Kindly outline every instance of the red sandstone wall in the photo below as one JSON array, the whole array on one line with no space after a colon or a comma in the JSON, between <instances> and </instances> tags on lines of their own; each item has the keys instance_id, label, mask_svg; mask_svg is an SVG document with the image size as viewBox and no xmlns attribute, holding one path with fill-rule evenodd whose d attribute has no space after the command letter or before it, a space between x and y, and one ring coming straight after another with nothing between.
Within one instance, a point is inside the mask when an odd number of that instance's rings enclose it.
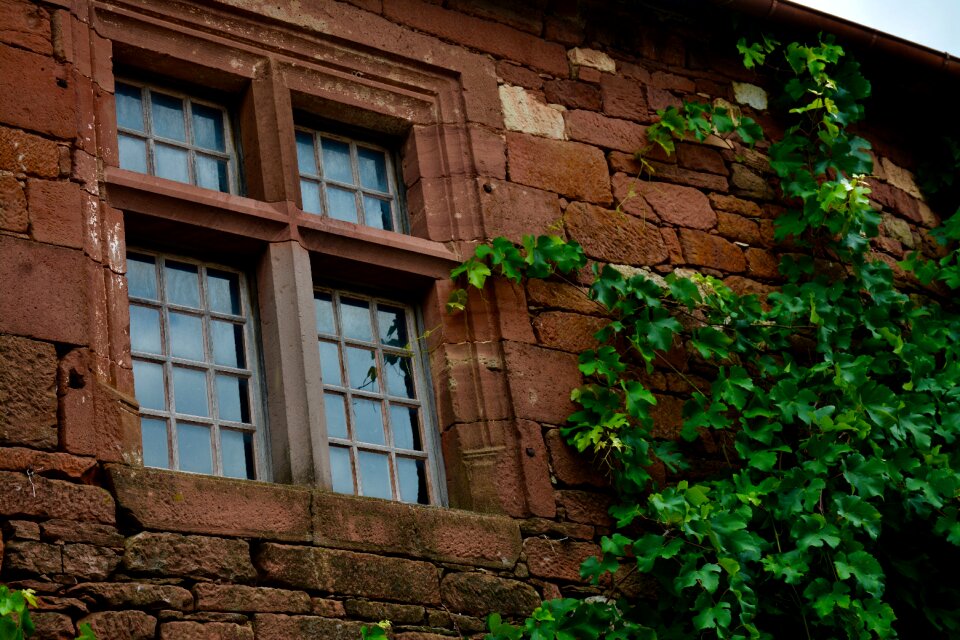
<instances>
[{"instance_id":1,"label":"red sandstone wall","mask_svg":"<svg viewBox=\"0 0 960 640\"><path fill-rule=\"evenodd\" d=\"M112 110L110 49L86 0L0 0L0 503L2 582L38 590L43 606L34 616L42 638L72 638L77 622L89 621L103 640L126 638L284 639L357 637L359 621L391 618L407 640L478 634L491 609L522 616L542 599L591 591L578 580L578 563L598 550L596 539L609 528L602 476L563 445L557 429L571 409L568 390L579 381L575 359L601 321L575 284L534 282L523 288L500 285L485 297L475 296L467 317L441 318L446 283L424 293L429 317L444 327L433 339L431 359L452 504L473 512L406 506L309 490L145 470L136 465L139 437L131 381L123 272L123 214L110 206L104 169L116 164L103 112ZM777 284L778 248L771 237L778 206L763 152L721 142L679 145L676 157L650 156L656 175L649 181L633 158L657 109L689 99L724 99L774 129L768 112L738 101L733 82L764 84L764 80L740 69L708 25L659 23L662 16L579 11L574 2L540 0L532 3L394 0L294 4L227 0L217 2L249 21L260 12L285 28L361 43L386 56L428 67L457 65L458 89L450 103L464 105L459 121L470 133L460 182L424 173L410 193L411 218L428 220L414 230L460 257L485 237L550 231L578 239L593 260L661 273L684 267L720 277L737 290L765 292ZM885 216L877 257L892 264L910 249L930 246L925 231L937 221L914 185L909 152L881 122L871 129L881 139L873 195ZM657 428L666 438L676 433L687 384L670 372L656 372L648 381L659 396ZM441 190L469 219L439 225L429 222L450 212L430 210L430 189ZM680 370L688 366L680 349L669 356ZM636 578L623 590L650 593ZM420 149L421 167L441 165Z\"/></svg>"}]
</instances>

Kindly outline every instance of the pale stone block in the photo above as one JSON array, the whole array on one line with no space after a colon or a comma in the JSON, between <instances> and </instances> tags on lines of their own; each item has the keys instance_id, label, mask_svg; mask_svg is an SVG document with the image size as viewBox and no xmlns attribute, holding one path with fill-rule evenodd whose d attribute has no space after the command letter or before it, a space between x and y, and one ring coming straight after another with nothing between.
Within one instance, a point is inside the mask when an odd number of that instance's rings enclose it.
<instances>
[{"instance_id":1,"label":"pale stone block","mask_svg":"<svg viewBox=\"0 0 960 640\"><path fill-rule=\"evenodd\" d=\"M923 196L917 186L913 175L910 171L895 164L886 158L882 158L881 162L884 174L886 175L886 181L893 186L902 190L914 197L922 200Z\"/></svg>"},{"instance_id":2,"label":"pale stone block","mask_svg":"<svg viewBox=\"0 0 960 640\"><path fill-rule=\"evenodd\" d=\"M574 65L595 68L602 72L612 73L616 73L616 63L608 54L593 49L573 48L568 51L568 59Z\"/></svg>"},{"instance_id":3,"label":"pale stone block","mask_svg":"<svg viewBox=\"0 0 960 640\"><path fill-rule=\"evenodd\" d=\"M565 127L562 112L564 108L558 105L548 105L538 100L523 88L501 84L499 91L506 129L556 139L565 139Z\"/></svg>"},{"instance_id":4,"label":"pale stone block","mask_svg":"<svg viewBox=\"0 0 960 640\"><path fill-rule=\"evenodd\" d=\"M768 107L768 96L766 91L758 86L748 83L733 82L734 95L737 103L748 105L758 110L766 110Z\"/></svg>"},{"instance_id":5,"label":"pale stone block","mask_svg":"<svg viewBox=\"0 0 960 640\"><path fill-rule=\"evenodd\" d=\"M909 225L906 221L888 214L883 214L883 226L889 236L894 239L897 240L907 247L914 248L915 244L913 236Z\"/></svg>"}]
</instances>

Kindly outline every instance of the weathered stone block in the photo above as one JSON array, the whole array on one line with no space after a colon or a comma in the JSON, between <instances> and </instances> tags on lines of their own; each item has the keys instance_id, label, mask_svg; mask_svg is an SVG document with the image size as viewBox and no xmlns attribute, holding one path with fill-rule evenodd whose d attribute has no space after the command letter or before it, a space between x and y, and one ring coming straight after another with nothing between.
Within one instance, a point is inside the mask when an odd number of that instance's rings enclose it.
<instances>
[{"instance_id":1,"label":"weathered stone block","mask_svg":"<svg viewBox=\"0 0 960 640\"><path fill-rule=\"evenodd\" d=\"M16 45L43 54L49 54L52 50L50 16L46 10L26 0L0 0L0 15L4 15L4 20L0 27L0 41Z\"/></svg>"},{"instance_id":2,"label":"weathered stone block","mask_svg":"<svg viewBox=\"0 0 960 640\"><path fill-rule=\"evenodd\" d=\"M553 424L562 424L575 408L569 397L571 389L579 385L581 380L576 355L514 342L505 342L504 349L509 386L517 417L525 419ZM543 371L550 371L550 378L544 378Z\"/></svg>"},{"instance_id":3,"label":"weathered stone block","mask_svg":"<svg viewBox=\"0 0 960 640\"><path fill-rule=\"evenodd\" d=\"M500 578L484 573L475 572L471 573L452 573L445 576L441 584L441 591L444 605L453 611L483 617L497 611L507 616L526 616L541 603L540 597L532 587L519 581Z\"/></svg>"},{"instance_id":4,"label":"weathered stone block","mask_svg":"<svg viewBox=\"0 0 960 640\"><path fill-rule=\"evenodd\" d=\"M507 148L510 180L514 182L558 193L568 198L606 204L612 201L609 178L605 158L599 149L581 143L553 140L516 133L507 133Z\"/></svg>"},{"instance_id":5,"label":"weathered stone block","mask_svg":"<svg viewBox=\"0 0 960 640\"><path fill-rule=\"evenodd\" d=\"M234 623L222 622L171 621L162 623L160 627L160 640L254 640L254 632L251 627Z\"/></svg>"},{"instance_id":6,"label":"weathered stone block","mask_svg":"<svg viewBox=\"0 0 960 640\"><path fill-rule=\"evenodd\" d=\"M654 265L667 260L668 253L661 236L655 226L640 219L623 213L581 203L571 203L567 208L565 218L566 227L570 237L581 244L587 256L603 262L633 265Z\"/></svg>"},{"instance_id":7,"label":"weathered stone block","mask_svg":"<svg viewBox=\"0 0 960 640\"><path fill-rule=\"evenodd\" d=\"M582 82L561 79L546 82L543 87L546 100L551 103L559 104L572 109L579 109L598 110L602 107L600 93L596 87Z\"/></svg>"},{"instance_id":8,"label":"weathered stone block","mask_svg":"<svg viewBox=\"0 0 960 640\"><path fill-rule=\"evenodd\" d=\"M257 614L254 619L254 626L257 640L290 640L294 638L322 638L326 640L356 640L360 635L361 623L315 616L293 616L269 614Z\"/></svg>"},{"instance_id":9,"label":"weathered stone block","mask_svg":"<svg viewBox=\"0 0 960 640\"><path fill-rule=\"evenodd\" d=\"M593 543L583 542L554 540L542 538L530 538L524 541L524 551L527 556L527 563L531 574L539 577L571 581L580 581L579 569L582 562L588 558L599 554L599 547Z\"/></svg>"},{"instance_id":10,"label":"weathered stone block","mask_svg":"<svg viewBox=\"0 0 960 640\"><path fill-rule=\"evenodd\" d=\"M713 268L730 273L736 273L743 272L747 265L742 251L735 245L720 237L700 231L680 229L680 241L686 262L695 265Z\"/></svg>"},{"instance_id":11,"label":"weathered stone block","mask_svg":"<svg viewBox=\"0 0 960 640\"><path fill-rule=\"evenodd\" d=\"M21 232L27 231L29 222L26 199L22 187L15 177L10 175L2 175L0 179L0 229L8 231Z\"/></svg>"},{"instance_id":12,"label":"weathered stone block","mask_svg":"<svg viewBox=\"0 0 960 640\"><path fill-rule=\"evenodd\" d=\"M50 518L100 522L112 525L115 521L115 506L111 495L105 490L99 487L74 484L64 481L48 479L35 475L30 479L24 474L0 471L0 515L11 517L22 516L36 518Z\"/></svg>"},{"instance_id":13,"label":"weathered stone block","mask_svg":"<svg viewBox=\"0 0 960 640\"><path fill-rule=\"evenodd\" d=\"M567 489L556 492L558 507L562 508L567 518L571 521L590 525L608 527L612 525L614 520L607 514L612 502L609 496L601 493Z\"/></svg>"},{"instance_id":14,"label":"weathered stone block","mask_svg":"<svg viewBox=\"0 0 960 640\"><path fill-rule=\"evenodd\" d=\"M696 229L709 229L716 225L717 218L706 196L699 190L689 187L659 182L642 182L637 187L638 191L662 220L678 226Z\"/></svg>"},{"instance_id":15,"label":"weathered stone block","mask_svg":"<svg viewBox=\"0 0 960 640\"><path fill-rule=\"evenodd\" d=\"M599 461L590 459L589 453L577 453L576 449L567 445L557 429L552 429L545 435L545 440L550 456L552 470L557 479L563 484L572 485L588 484L593 486L602 487L608 484L599 468Z\"/></svg>"},{"instance_id":16,"label":"weathered stone block","mask_svg":"<svg viewBox=\"0 0 960 640\"><path fill-rule=\"evenodd\" d=\"M29 180L27 189L30 214L31 234L36 241L78 249L83 248L83 215L81 211L81 192L78 184L67 181Z\"/></svg>"},{"instance_id":17,"label":"weathered stone block","mask_svg":"<svg viewBox=\"0 0 960 640\"><path fill-rule=\"evenodd\" d=\"M305 592L261 587L252 587L240 585L220 585L208 583L198 583L194 588L193 592L196 599L196 609L205 611L244 612L303 613L310 613L312 609L310 597Z\"/></svg>"},{"instance_id":18,"label":"weathered stone block","mask_svg":"<svg viewBox=\"0 0 960 640\"><path fill-rule=\"evenodd\" d=\"M91 544L102 547L109 547L122 548L124 541L124 537L118 533L115 526L54 519L41 524L43 539L55 542L78 542Z\"/></svg>"},{"instance_id":19,"label":"weathered stone block","mask_svg":"<svg viewBox=\"0 0 960 640\"><path fill-rule=\"evenodd\" d=\"M601 78L600 87L604 113L610 116L644 122L650 119L642 83L635 80L613 75L606 75Z\"/></svg>"},{"instance_id":20,"label":"weathered stone block","mask_svg":"<svg viewBox=\"0 0 960 640\"><path fill-rule=\"evenodd\" d=\"M58 176L60 168L60 156L57 144L50 140L24 132L18 129L4 127L0 126L0 170L36 175L43 177L54 178Z\"/></svg>"},{"instance_id":21,"label":"weathered stone block","mask_svg":"<svg viewBox=\"0 0 960 640\"><path fill-rule=\"evenodd\" d=\"M567 56L571 64L578 66L593 68L603 72L612 73L616 73L616 63L607 53L592 49L575 47L567 51Z\"/></svg>"},{"instance_id":22,"label":"weathered stone block","mask_svg":"<svg viewBox=\"0 0 960 640\"><path fill-rule=\"evenodd\" d=\"M609 149L632 153L642 149L646 143L646 127L627 120L612 118L588 110L573 110L566 112L564 117L566 125L566 134L570 139Z\"/></svg>"},{"instance_id":23,"label":"weathered stone block","mask_svg":"<svg viewBox=\"0 0 960 640\"><path fill-rule=\"evenodd\" d=\"M18 447L0 448L0 470L23 471L30 469L37 473L79 479L89 472L95 467L97 462L95 458L80 457L62 453L47 452ZM4 337L0 337L0 352L2 352L2 345ZM2 398L4 390L0 388L0 398ZM4 373L0 371L0 381Z\"/></svg>"},{"instance_id":24,"label":"weathered stone block","mask_svg":"<svg viewBox=\"0 0 960 640\"><path fill-rule=\"evenodd\" d=\"M109 611L93 613L79 621L78 626L85 623L89 624L97 638L116 640L153 640L155 637L157 622L156 618L140 611L126 610L128 611Z\"/></svg>"},{"instance_id":25,"label":"weathered stone block","mask_svg":"<svg viewBox=\"0 0 960 640\"><path fill-rule=\"evenodd\" d=\"M0 122L60 138L71 138L75 133L75 93L66 83L67 73L53 58L10 47L0 47Z\"/></svg>"},{"instance_id":26,"label":"weathered stone block","mask_svg":"<svg viewBox=\"0 0 960 640\"><path fill-rule=\"evenodd\" d=\"M53 344L7 335L0 335L0 439L0 445L18 444L42 448L54 448L57 443L56 352ZM0 468L15 467L13 458L24 459L27 454L17 454L17 449L10 453L0 453ZM7 281L9 287L16 288L13 281Z\"/></svg>"},{"instance_id":27,"label":"weathered stone block","mask_svg":"<svg viewBox=\"0 0 960 640\"><path fill-rule=\"evenodd\" d=\"M50 575L63 573L61 550L60 546L31 541L11 541L6 544L4 551L4 570L39 575Z\"/></svg>"},{"instance_id":28,"label":"weathered stone block","mask_svg":"<svg viewBox=\"0 0 960 640\"><path fill-rule=\"evenodd\" d=\"M69 616L60 613L46 612L32 612L31 619L35 625L35 637L47 640L73 640L76 636L73 622Z\"/></svg>"},{"instance_id":29,"label":"weathered stone block","mask_svg":"<svg viewBox=\"0 0 960 640\"><path fill-rule=\"evenodd\" d=\"M545 104L521 87L501 85L499 91L504 120L504 125L506 129L549 138L564 139L564 122L562 113L559 109Z\"/></svg>"},{"instance_id":30,"label":"weathered stone block","mask_svg":"<svg viewBox=\"0 0 960 640\"><path fill-rule=\"evenodd\" d=\"M346 614L354 618L373 621L389 620L394 624L418 624L422 622L425 614L425 609L421 606L374 602L366 600L348 599L343 604Z\"/></svg>"},{"instance_id":31,"label":"weathered stone block","mask_svg":"<svg viewBox=\"0 0 960 640\"><path fill-rule=\"evenodd\" d=\"M194 598L188 590L178 586L141 583L83 583L75 586L67 592L70 596L92 601L101 606L114 609L132 608L158 610L165 609L182 611L191 610Z\"/></svg>"},{"instance_id":32,"label":"weathered stone block","mask_svg":"<svg viewBox=\"0 0 960 640\"><path fill-rule=\"evenodd\" d=\"M559 198L555 193L498 180L480 179L480 200L484 221L484 227L488 237L505 236L518 243L523 236L529 234L538 235L552 233L556 234L556 227L561 215Z\"/></svg>"},{"instance_id":33,"label":"weathered stone block","mask_svg":"<svg viewBox=\"0 0 960 640\"><path fill-rule=\"evenodd\" d=\"M606 319L596 317L564 312L546 312L538 315L534 321L534 326L540 345L547 347L578 354L588 349L596 347L598 343L594 336L597 331L609 323Z\"/></svg>"},{"instance_id":34,"label":"weathered stone block","mask_svg":"<svg viewBox=\"0 0 960 640\"><path fill-rule=\"evenodd\" d=\"M233 582L245 582L255 578L256 573L251 562L249 545L242 540L164 533L149 533L145 532L127 539L123 562L124 568L128 571L166 577L175 576L199 579L220 579Z\"/></svg>"},{"instance_id":35,"label":"weathered stone block","mask_svg":"<svg viewBox=\"0 0 960 640\"><path fill-rule=\"evenodd\" d=\"M67 544L62 547L63 565L63 572L79 580L104 580L108 578L119 563L120 557L118 553L112 549L86 544Z\"/></svg>"},{"instance_id":36,"label":"weathered stone block","mask_svg":"<svg viewBox=\"0 0 960 640\"><path fill-rule=\"evenodd\" d=\"M527 285L527 299L531 307L538 307L571 311L588 314L598 314L602 309L599 304L589 299L586 290L569 284L552 282L540 280L528 280Z\"/></svg>"}]
</instances>

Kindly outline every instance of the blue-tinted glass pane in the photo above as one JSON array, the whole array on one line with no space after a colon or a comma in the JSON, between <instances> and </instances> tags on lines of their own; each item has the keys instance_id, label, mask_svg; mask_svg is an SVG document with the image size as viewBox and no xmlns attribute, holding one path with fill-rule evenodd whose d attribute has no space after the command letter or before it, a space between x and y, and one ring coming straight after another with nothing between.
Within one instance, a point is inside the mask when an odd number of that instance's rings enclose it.
<instances>
[{"instance_id":1,"label":"blue-tinted glass pane","mask_svg":"<svg viewBox=\"0 0 960 640\"><path fill-rule=\"evenodd\" d=\"M378 322L381 342L385 345L404 348L409 346L406 321L406 315L403 309L386 305L378 305Z\"/></svg>"},{"instance_id":2,"label":"blue-tinted glass pane","mask_svg":"<svg viewBox=\"0 0 960 640\"><path fill-rule=\"evenodd\" d=\"M367 301L342 297L340 306L342 331L343 335L348 338L370 342L374 339L371 326L370 306Z\"/></svg>"},{"instance_id":3,"label":"blue-tinted glass pane","mask_svg":"<svg viewBox=\"0 0 960 640\"><path fill-rule=\"evenodd\" d=\"M203 188L220 191L226 193L230 192L228 177L227 164L226 160L214 158L199 154L197 154L195 172L197 185Z\"/></svg>"},{"instance_id":4,"label":"blue-tinted glass pane","mask_svg":"<svg viewBox=\"0 0 960 640\"><path fill-rule=\"evenodd\" d=\"M169 468L169 458L166 420L141 417L141 426L143 457L144 465L150 467Z\"/></svg>"},{"instance_id":5,"label":"blue-tinted glass pane","mask_svg":"<svg viewBox=\"0 0 960 640\"><path fill-rule=\"evenodd\" d=\"M327 138L321 138L323 170L323 175L326 180L333 180L350 184L354 184L350 155L349 144Z\"/></svg>"},{"instance_id":6,"label":"blue-tinted glass pane","mask_svg":"<svg viewBox=\"0 0 960 640\"><path fill-rule=\"evenodd\" d=\"M193 103L191 106L193 119L193 126L194 144L200 147L225 152L225 133L223 115L221 110Z\"/></svg>"},{"instance_id":7,"label":"blue-tinted glass pane","mask_svg":"<svg viewBox=\"0 0 960 640\"><path fill-rule=\"evenodd\" d=\"M382 152L362 147L358 147L357 151L360 177L360 181L363 186L369 189L374 189L383 192L389 192L388 183L385 154Z\"/></svg>"},{"instance_id":8,"label":"blue-tinted glass pane","mask_svg":"<svg viewBox=\"0 0 960 640\"><path fill-rule=\"evenodd\" d=\"M397 466L397 472L400 489L400 501L411 503L429 504L426 476L426 469L423 459L396 458Z\"/></svg>"},{"instance_id":9,"label":"blue-tinted glass pane","mask_svg":"<svg viewBox=\"0 0 960 640\"><path fill-rule=\"evenodd\" d=\"M213 473L212 453L210 429L204 426L180 423L177 428L179 460L179 466L180 470L198 473L209 474Z\"/></svg>"},{"instance_id":10,"label":"blue-tinted glass pane","mask_svg":"<svg viewBox=\"0 0 960 640\"><path fill-rule=\"evenodd\" d=\"M255 479L255 471L253 461L253 433L222 429L220 433L221 443L221 456L224 476L236 478Z\"/></svg>"},{"instance_id":11,"label":"blue-tinted glass pane","mask_svg":"<svg viewBox=\"0 0 960 640\"><path fill-rule=\"evenodd\" d=\"M201 317L181 313L169 312L169 329L170 353L175 357L199 361L205 361L203 346L203 326Z\"/></svg>"},{"instance_id":12,"label":"blue-tinted glass pane","mask_svg":"<svg viewBox=\"0 0 960 640\"><path fill-rule=\"evenodd\" d=\"M411 358L389 353L384 353L384 363L387 379L387 387L388 391L391 395L411 398L415 398L415 389L412 362Z\"/></svg>"},{"instance_id":13,"label":"blue-tinted glass pane","mask_svg":"<svg viewBox=\"0 0 960 640\"><path fill-rule=\"evenodd\" d=\"M178 367L173 367L174 401L177 413L208 417L209 415L208 399L207 392L206 377L203 371Z\"/></svg>"},{"instance_id":14,"label":"blue-tinted glass pane","mask_svg":"<svg viewBox=\"0 0 960 640\"><path fill-rule=\"evenodd\" d=\"M188 160L187 153L185 150L157 143L155 148L156 176L185 183L189 182Z\"/></svg>"},{"instance_id":15,"label":"blue-tinted glass pane","mask_svg":"<svg viewBox=\"0 0 960 640\"><path fill-rule=\"evenodd\" d=\"M157 281L154 257L129 254L127 258L127 271L128 291L130 296L153 300L157 300Z\"/></svg>"},{"instance_id":16,"label":"blue-tinted glass pane","mask_svg":"<svg viewBox=\"0 0 960 640\"><path fill-rule=\"evenodd\" d=\"M226 314L241 315L241 308L239 278L238 274L207 268L208 308L212 311Z\"/></svg>"},{"instance_id":17,"label":"blue-tinted glass pane","mask_svg":"<svg viewBox=\"0 0 960 640\"><path fill-rule=\"evenodd\" d=\"M341 368L341 364L338 345L331 342L319 341L319 350L321 365L321 373L323 384L342 386Z\"/></svg>"},{"instance_id":18,"label":"blue-tinted glass pane","mask_svg":"<svg viewBox=\"0 0 960 640\"><path fill-rule=\"evenodd\" d=\"M357 223L356 201L354 192L327 185L326 189L327 195L328 209L327 216L340 220Z\"/></svg>"},{"instance_id":19,"label":"blue-tinted glass pane","mask_svg":"<svg viewBox=\"0 0 960 640\"><path fill-rule=\"evenodd\" d=\"M164 273L166 284L166 296L167 302L199 309L200 305L198 274L197 266L170 261L166 261Z\"/></svg>"},{"instance_id":20,"label":"blue-tinted glass pane","mask_svg":"<svg viewBox=\"0 0 960 640\"><path fill-rule=\"evenodd\" d=\"M415 450L423 450L420 434L417 408L393 404L390 408L390 418L395 448Z\"/></svg>"},{"instance_id":21,"label":"blue-tinted glass pane","mask_svg":"<svg viewBox=\"0 0 960 640\"><path fill-rule=\"evenodd\" d=\"M354 439L360 442L375 444L385 444L381 402L358 398L353 398L352 402L353 414Z\"/></svg>"},{"instance_id":22,"label":"blue-tinted glass pane","mask_svg":"<svg viewBox=\"0 0 960 640\"><path fill-rule=\"evenodd\" d=\"M333 486L333 490L338 493L351 494L355 493L354 488L353 475L349 449L341 447L331 446L329 449L330 453L331 471Z\"/></svg>"},{"instance_id":23,"label":"blue-tinted glass pane","mask_svg":"<svg viewBox=\"0 0 960 640\"><path fill-rule=\"evenodd\" d=\"M376 392L380 390L379 378L376 366L376 360L374 351L345 346L349 379L351 388L372 392Z\"/></svg>"},{"instance_id":24,"label":"blue-tinted glass pane","mask_svg":"<svg viewBox=\"0 0 960 640\"><path fill-rule=\"evenodd\" d=\"M166 406L162 365L133 359L133 367L136 397L141 407L147 409L164 410Z\"/></svg>"},{"instance_id":25,"label":"blue-tinted glass pane","mask_svg":"<svg viewBox=\"0 0 960 640\"><path fill-rule=\"evenodd\" d=\"M245 356L243 332L242 325L227 322L211 321L211 336L213 351L213 359L216 364L233 367L245 368Z\"/></svg>"},{"instance_id":26,"label":"blue-tinted glass pane","mask_svg":"<svg viewBox=\"0 0 960 640\"><path fill-rule=\"evenodd\" d=\"M119 152L120 168L141 173L148 173L146 154L146 145L144 140L121 134L119 136Z\"/></svg>"},{"instance_id":27,"label":"blue-tinted glass pane","mask_svg":"<svg viewBox=\"0 0 960 640\"><path fill-rule=\"evenodd\" d=\"M183 142L186 142L186 138L183 105L183 101L179 98L158 93L151 92L153 131L154 135Z\"/></svg>"},{"instance_id":28,"label":"blue-tinted glass pane","mask_svg":"<svg viewBox=\"0 0 960 640\"><path fill-rule=\"evenodd\" d=\"M160 314L158 310L131 304L130 311L130 327L131 349L135 351L157 354L162 353L160 326Z\"/></svg>"},{"instance_id":29,"label":"blue-tinted glass pane","mask_svg":"<svg viewBox=\"0 0 960 640\"><path fill-rule=\"evenodd\" d=\"M365 224L371 227L386 230L394 230L392 215L392 209L390 201L363 195L364 209L364 216Z\"/></svg>"},{"instance_id":30,"label":"blue-tinted glass pane","mask_svg":"<svg viewBox=\"0 0 960 640\"><path fill-rule=\"evenodd\" d=\"M324 398L327 432L329 437L341 438L345 439L348 437L346 417L343 395L329 393L325 393Z\"/></svg>"},{"instance_id":31,"label":"blue-tinted glass pane","mask_svg":"<svg viewBox=\"0 0 960 640\"><path fill-rule=\"evenodd\" d=\"M309 213L318 214L322 213L320 202L320 188L318 183L306 180L301 180L300 182L303 205L303 211Z\"/></svg>"},{"instance_id":32,"label":"blue-tinted glass pane","mask_svg":"<svg viewBox=\"0 0 960 640\"><path fill-rule=\"evenodd\" d=\"M364 451L358 452L361 489L361 495L389 499L393 498L390 484L389 459L386 455Z\"/></svg>"},{"instance_id":33,"label":"blue-tinted glass pane","mask_svg":"<svg viewBox=\"0 0 960 640\"><path fill-rule=\"evenodd\" d=\"M144 131L141 90L140 88L120 83L116 83L115 88L115 98L117 118L117 123L119 127L130 129L142 132Z\"/></svg>"},{"instance_id":34,"label":"blue-tinted glass pane","mask_svg":"<svg viewBox=\"0 0 960 640\"><path fill-rule=\"evenodd\" d=\"M315 293L315 308L317 328L318 333L336 334L332 300L331 294L321 293Z\"/></svg>"},{"instance_id":35,"label":"blue-tinted glass pane","mask_svg":"<svg viewBox=\"0 0 960 640\"><path fill-rule=\"evenodd\" d=\"M218 374L216 378L216 387L219 419L247 423L251 423L250 416L248 386L248 379Z\"/></svg>"},{"instance_id":36,"label":"blue-tinted glass pane","mask_svg":"<svg viewBox=\"0 0 960 640\"><path fill-rule=\"evenodd\" d=\"M296 142L298 162L298 169L300 174L314 176L318 176L314 147L314 139L312 134L301 131L296 131Z\"/></svg>"}]
</instances>

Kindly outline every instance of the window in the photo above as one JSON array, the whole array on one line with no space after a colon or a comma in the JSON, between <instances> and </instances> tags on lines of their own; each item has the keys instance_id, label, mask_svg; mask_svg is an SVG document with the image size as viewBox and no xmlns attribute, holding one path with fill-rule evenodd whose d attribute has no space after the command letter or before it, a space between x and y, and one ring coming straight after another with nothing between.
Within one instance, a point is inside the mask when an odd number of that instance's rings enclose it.
<instances>
[{"instance_id":1,"label":"window","mask_svg":"<svg viewBox=\"0 0 960 640\"><path fill-rule=\"evenodd\" d=\"M117 82L115 92L120 167L134 171L228 193L236 193L238 180L228 116L225 108L187 96L123 82Z\"/></svg>"},{"instance_id":2,"label":"window","mask_svg":"<svg viewBox=\"0 0 960 640\"><path fill-rule=\"evenodd\" d=\"M423 402L424 393L419 355L416 346L416 333L411 310L400 305L335 291L317 290L314 296L333 489L338 492L429 504L433 479L427 477L430 466L429 439L425 437L430 424Z\"/></svg>"},{"instance_id":3,"label":"window","mask_svg":"<svg viewBox=\"0 0 960 640\"><path fill-rule=\"evenodd\" d=\"M345 138L299 128L296 132L296 144L303 211L385 230L401 231L395 182L390 155L385 149Z\"/></svg>"},{"instance_id":4,"label":"window","mask_svg":"<svg viewBox=\"0 0 960 640\"><path fill-rule=\"evenodd\" d=\"M136 395L140 404L144 462L148 466L250 479L262 478L262 433L258 432L260 422L252 331L251 308L243 274L231 270L166 256L132 252L127 255L127 274L130 305L130 330Z\"/></svg>"}]
</instances>

